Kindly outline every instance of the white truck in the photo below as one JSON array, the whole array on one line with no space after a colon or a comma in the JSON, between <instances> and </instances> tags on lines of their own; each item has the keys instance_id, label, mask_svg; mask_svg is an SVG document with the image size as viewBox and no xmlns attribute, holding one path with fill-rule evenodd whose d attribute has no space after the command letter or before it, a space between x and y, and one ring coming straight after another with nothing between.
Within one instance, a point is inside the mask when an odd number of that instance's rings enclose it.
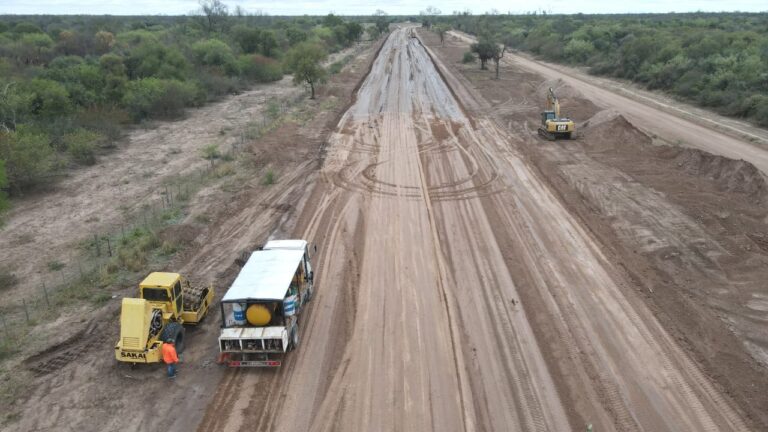
<instances>
[{"instance_id":1,"label":"white truck","mask_svg":"<svg viewBox=\"0 0 768 432\"><path fill-rule=\"evenodd\" d=\"M312 297L313 283L313 273L306 240L277 240L268 242L262 249L253 252L243 266L237 277L221 301L222 326L219 338L220 362L231 367L277 367L282 365L283 355L299 346L299 328L302 311Z\"/></svg>"}]
</instances>

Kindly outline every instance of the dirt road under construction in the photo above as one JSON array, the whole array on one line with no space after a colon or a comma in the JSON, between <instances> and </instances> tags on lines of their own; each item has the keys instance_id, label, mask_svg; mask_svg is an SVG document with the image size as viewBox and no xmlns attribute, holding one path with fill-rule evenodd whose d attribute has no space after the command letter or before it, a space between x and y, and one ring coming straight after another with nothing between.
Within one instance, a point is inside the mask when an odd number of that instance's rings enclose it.
<instances>
[{"instance_id":1,"label":"dirt road under construction","mask_svg":"<svg viewBox=\"0 0 768 432\"><path fill-rule=\"evenodd\" d=\"M226 373L198 430L205 431L561 431L581 430L590 422L596 431L748 431L739 408L713 384L640 299L588 230L574 217L514 146L521 141L488 118L468 114L462 95L466 91L407 29L398 29L387 39L352 105L341 120L328 145L320 182L304 207L296 234L317 243L318 292L303 325L301 346L280 370L233 370Z\"/></svg>"}]
</instances>

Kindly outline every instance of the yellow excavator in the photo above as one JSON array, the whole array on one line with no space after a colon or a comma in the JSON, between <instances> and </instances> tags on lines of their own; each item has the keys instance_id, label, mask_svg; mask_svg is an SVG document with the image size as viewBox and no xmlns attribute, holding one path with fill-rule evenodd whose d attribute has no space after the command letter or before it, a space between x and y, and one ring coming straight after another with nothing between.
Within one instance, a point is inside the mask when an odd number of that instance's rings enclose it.
<instances>
[{"instance_id":1,"label":"yellow excavator","mask_svg":"<svg viewBox=\"0 0 768 432\"><path fill-rule=\"evenodd\" d=\"M139 298L122 298L120 337L114 348L117 361L132 363L153 363L161 361L161 345L170 340L175 341L177 353L181 354L184 347L184 329L182 325L197 325L206 315L215 295L213 285L207 286L202 285L194 286L179 273L159 272L152 272L139 284Z\"/></svg>"},{"instance_id":2,"label":"yellow excavator","mask_svg":"<svg viewBox=\"0 0 768 432\"><path fill-rule=\"evenodd\" d=\"M575 131L575 123L571 120L560 116L560 107L559 102L552 88L549 88L546 103L546 108L541 114L541 125L538 129L539 135L553 141L559 138L571 139Z\"/></svg>"}]
</instances>

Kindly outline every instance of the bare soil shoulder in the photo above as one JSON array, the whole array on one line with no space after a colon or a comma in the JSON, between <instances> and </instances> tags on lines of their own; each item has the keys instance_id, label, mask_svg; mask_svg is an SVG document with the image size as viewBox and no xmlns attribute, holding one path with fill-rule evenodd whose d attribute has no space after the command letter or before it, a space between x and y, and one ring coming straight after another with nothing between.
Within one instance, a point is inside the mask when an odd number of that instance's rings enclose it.
<instances>
[{"instance_id":1,"label":"bare soil shoulder","mask_svg":"<svg viewBox=\"0 0 768 432\"><path fill-rule=\"evenodd\" d=\"M694 148L671 145L648 128L640 129L617 111L607 111L566 82L534 73L513 63L502 64L501 80L493 80L493 71L480 71L476 64L464 65L459 62L468 45L464 40L449 37L442 48L436 36L422 31L421 36L449 67L475 88L483 101L477 108L526 143L518 150L526 155L563 201L597 237L611 260L624 269L636 292L666 328L701 366L707 375L746 412L758 431L768 426L768 396L761 390L768 387L768 348L765 281L768 276L768 200L765 175L755 165L743 160L731 159ZM578 140L549 142L535 136L546 88L555 87L562 101L564 113L575 119L579 133ZM661 125L671 114L663 110L650 110L648 116L657 116Z\"/></svg>"}]
</instances>

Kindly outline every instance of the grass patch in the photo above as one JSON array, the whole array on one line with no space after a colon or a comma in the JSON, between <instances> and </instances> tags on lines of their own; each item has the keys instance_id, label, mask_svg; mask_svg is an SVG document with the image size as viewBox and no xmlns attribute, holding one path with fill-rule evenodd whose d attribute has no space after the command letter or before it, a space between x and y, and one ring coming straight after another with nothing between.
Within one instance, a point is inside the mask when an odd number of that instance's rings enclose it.
<instances>
[{"instance_id":1,"label":"grass patch","mask_svg":"<svg viewBox=\"0 0 768 432\"><path fill-rule=\"evenodd\" d=\"M213 175L216 179L234 175L236 172L234 165L231 163L225 162L227 163L222 163L217 166L214 170Z\"/></svg>"},{"instance_id":2,"label":"grass patch","mask_svg":"<svg viewBox=\"0 0 768 432\"><path fill-rule=\"evenodd\" d=\"M268 169L264 176L262 183L267 186L272 185L277 181L277 177L275 173L272 169Z\"/></svg>"},{"instance_id":3,"label":"grass patch","mask_svg":"<svg viewBox=\"0 0 768 432\"><path fill-rule=\"evenodd\" d=\"M58 261L51 261L47 263L47 267L49 271L53 272L62 270L65 266L65 264Z\"/></svg>"},{"instance_id":4,"label":"grass patch","mask_svg":"<svg viewBox=\"0 0 768 432\"><path fill-rule=\"evenodd\" d=\"M203 158L209 160L220 159L221 155L218 144L211 144L206 146L201 149L201 153Z\"/></svg>"},{"instance_id":5,"label":"grass patch","mask_svg":"<svg viewBox=\"0 0 768 432\"><path fill-rule=\"evenodd\" d=\"M198 214L193 217L195 222L202 224L209 224L211 221L210 216L206 214Z\"/></svg>"},{"instance_id":6,"label":"grass patch","mask_svg":"<svg viewBox=\"0 0 768 432\"><path fill-rule=\"evenodd\" d=\"M333 75L340 73L345 65L349 63L354 57L353 55L347 55L342 59L331 64L328 69L329 73Z\"/></svg>"},{"instance_id":7,"label":"grass patch","mask_svg":"<svg viewBox=\"0 0 768 432\"><path fill-rule=\"evenodd\" d=\"M19 352L18 343L15 342L8 338L4 334L0 341L0 361L4 360L11 357Z\"/></svg>"},{"instance_id":8,"label":"grass patch","mask_svg":"<svg viewBox=\"0 0 768 432\"><path fill-rule=\"evenodd\" d=\"M18 279L16 275L8 268L0 267L0 290L8 289L18 284Z\"/></svg>"},{"instance_id":9,"label":"grass patch","mask_svg":"<svg viewBox=\"0 0 768 432\"><path fill-rule=\"evenodd\" d=\"M273 99L269 101L267 105L266 112L270 119L275 119L279 117L281 110L280 105L278 101Z\"/></svg>"}]
</instances>

